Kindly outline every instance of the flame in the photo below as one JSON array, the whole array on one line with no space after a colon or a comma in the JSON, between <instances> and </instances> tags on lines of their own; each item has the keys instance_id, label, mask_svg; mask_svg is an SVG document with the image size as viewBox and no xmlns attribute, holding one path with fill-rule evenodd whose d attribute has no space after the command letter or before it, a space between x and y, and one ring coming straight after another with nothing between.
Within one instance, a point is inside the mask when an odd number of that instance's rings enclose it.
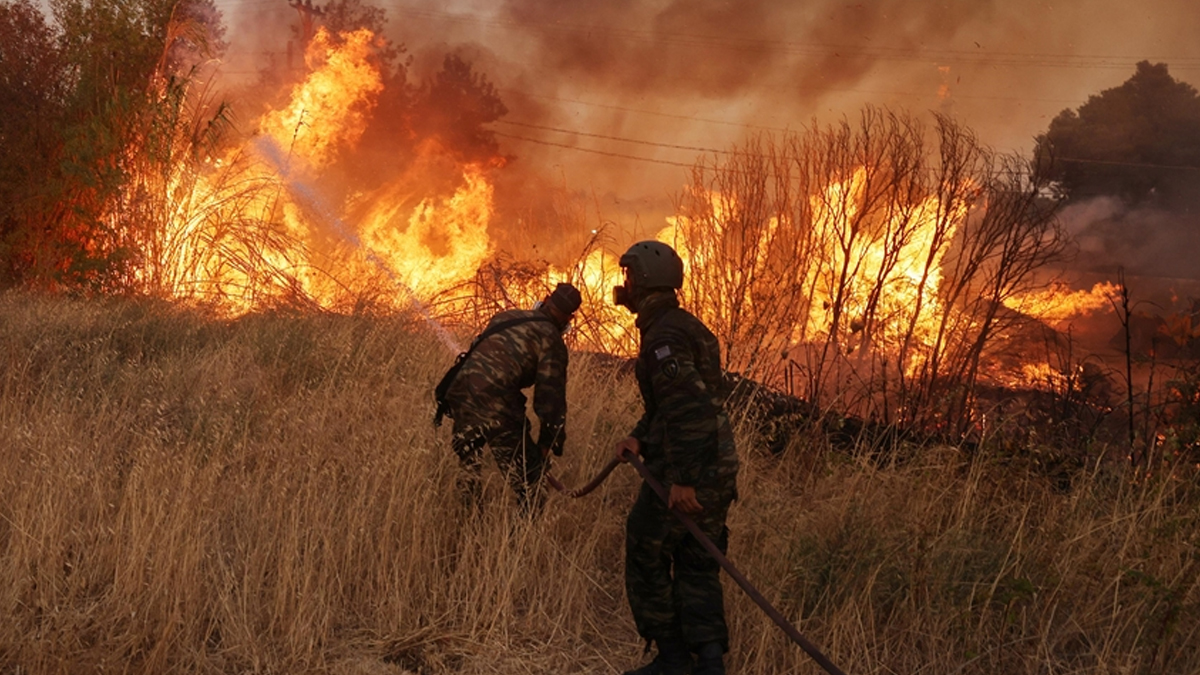
<instances>
[{"instance_id":1,"label":"flame","mask_svg":"<svg viewBox=\"0 0 1200 675\"><path fill-rule=\"evenodd\" d=\"M1064 283L1057 282L1044 289L1010 298L1004 302L1008 308L1050 323L1061 323L1077 317L1087 316L1099 310L1112 307L1112 300L1120 296L1120 287L1110 282L1099 282L1090 289L1071 292Z\"/></svg>"},{"instance_id":2,"label":"flame","mask_svg":"<svg viewBox=\"0 0 1200 675\"><path fill-rule=\"evenodd\" d=\"M180 177L183 199L177 199L152 266L159 270L155 284L172 297L212 300L232 314L245 313L272 296L297 295L320 306L333 307L361 293L381 290L399 308L414 299L426 300L444 289L468 279L492 252L486 229L492 214L492 186L485 169L473 163L459 167L460 183L448 196L432 193L413 201L412 176L404 176L357 201L371 205L361 217L352 218L323 192L323 173L342 153L354 149L362 137L383 84L381 74L370 58L374 37L368 29L334 35L321 28L305 52L309 74L292 88L287 104L264 114L257 124L259 135L198 171Z\"/></svg>"},{"instance_id":3,"label":"flame","mask_svg":"<svg viewBox=\"0 0 1200 675\"><path fill-rule=\"evenodd\" d=\"M492 210L493 189L480 167L471 164L464 169L464 183L451 197L441 200L426 198L405 218L399 203L381 200L363 220L363 243L371 250L376 251L419 298L426 299L443 289L463 282L473 277L480 266L493 252L487 229Z\"/></svg>"},{"instance_id":4,"label":"flame","mask_svg":"<svg viewBox=\"0 0 1200 675\"><path fill-rule=\"evenodd\" d=\"M376 97L383 88L380 72L368 59L375 36L367 29L340 34L340 44L325 28L321 28L310 42L305 59L312 73L294 88L288 105L281 110L268 112L259 123L262 132L271 136L279 147L289 149L289 153L301 158L314 168L326 167L341 149L352 149L363 135Z\"/></svg>"},{"instance_id":5,"label":"flame","mask_svg":"<svg viewBox=\"0 0 1200 675\"><path fill-rule=\"evenodd\" d=\"M366 30L336 35L320 30L305 53L309 74L292 88L287 103L258 120L259 139L280 152L272 157L252 140L192 173L181 172L170 189L176 195L146 280L174 297L207 299L238 315L274 298L296 293L317 306L335 308L367 293L399 308L413 301L438 300L439 310L451 314L468 306L462 292L498 254L489 232L495 208L491 175L503 162L457 163L434 142L419 145L417 167L368 194L354 194L339 201L322 190L337 160L360 143L384 83L370 56L375 36ZM765 221L752 237L743 237L737 200L718 191L698 195L708 211L671 217L654 238L674 246L683 259L689 280L683 300L706 324L737 323L729 318L768 309L782 288L807 288L805 298L781 298L791 306L776 346L785 353L799 344L824 341L848 352L904 353L899 367L909 374L927 357L956 307L948 307L942 293L944 260L969 208L965 201L945 205L934 194L885 212L867 212L872 175L865 166L811 194L803 224L778 215ZM587 307L574 339L585 348L631 356L637 343L632 314L607 302L610 288L622 282L617 256L598 247L570 267L550 266L502 288L504 305L530 306L557 282L570 281L582 289ZM1060 285L1005 301L1011 309L1055 322L1105 307L1116 286L1102 283L1089 291L1070 292ZM813 261L793 272L774 247L802 230L818 244L804 254ZM782 286L760 288L729 283L731 275L781 270L796 276L777 279ZM457 182L434 189L424 170L452 162ZM1048 365L1032 364L1023 375L1027 381L1052 381ZM747 270L722 269L731 250L743 257Z\"/></svg>"},{"instance_id":6,"label":"flame","mask_svg":"<svg viewBox=\"0 0 1200 675\"><path fill-rule=\"evenodd\" d=\"M966 213L966 204L961 204L945 218L946 230L939 232L940 205L936 197L929 197L877 227L857 232L847 223L858 215L858 209L863 200L866 180L865 171L861 168L847 181L829 186L822 200L814 199L813 208L821 227L837 234L823 253L830 261L830 269L854 271L843 287L839 287L838 278L815 270L811 283L817 287L822 306L834 304L840 294L855 326L862 320L874 295L878 298L874 314L883 317L901 317L916 312L913 322L924 341L937 330L935 318L942 310L938 292L942 280L941 263L947 249L935 240L949 241ZM889 248L888 238L900 232L907 234L893 261L885 259ZM815 313L809 316L810 332L819 333L826 328L827 316ZM888 330L901 329L901 323L883 325ZM909 222L897 223L902 217Z\"/></svg>"},{"instance_id":7,"label":"flame","mask_svg":"<svg viewBox=\"0 0 1200 675\"><path fill-rule=\"evenodd\" d=\"M1021 378L1014 382L1015 385L1059 391L1067 390L1068 383L1068 374L1046 362L1022 364Z\"/></svg>"},{"instance_id":8,"label":"flame","mask_svg":"<svg viewBox=\"0 0 1200 675\"><path fill-rule=\"evenodd\" d=\"M860 167L842 181L835 181L810 198L811 222L803 224L769 218L748 238L730 226L738 217L739 204L731 197L715 192L704 195L709 207L696 217L675 216L656 238L678 248L697 295L690 304L705 322L728 325L760 311L770 321L786 313L795 321L790 332L785 328L777 347L786 352L798 343L828 340L836 343L871 342L873 349L896 352L907 335L918 346L931 343L939 328L938 318L944 309L939 292L942 261L958 226L967 214L967 204L944 207L934 195L887 214L867 214L862 211L869 183L867 169ZM796 266L793 260L780 260L774 246L795 236L807 236L818 247L807 254L812 263ZM737 270L720 260L731 248L741 252ZM805 302L777 296L797 292L812 297ZM800 311L766 306L779 303L804 306ZM770 278L768 286L760 286L755 278ZM906 370L916 366L916 359L906 362ZM713 289L732 288L725 295Z\"/></svg>"},{"instance_id":9,"label":"flame","mask_svg":"<svg viewBox=\"0 0 1200 675\"><path fill-rule=\"evenodd\" d=\"M939 100L944 101L950 97L950 92L949 77L951 70L951 66L938 66L937 69L941 77L941 81L938 88L937 97Z\"/></svg>"}]
</instances>

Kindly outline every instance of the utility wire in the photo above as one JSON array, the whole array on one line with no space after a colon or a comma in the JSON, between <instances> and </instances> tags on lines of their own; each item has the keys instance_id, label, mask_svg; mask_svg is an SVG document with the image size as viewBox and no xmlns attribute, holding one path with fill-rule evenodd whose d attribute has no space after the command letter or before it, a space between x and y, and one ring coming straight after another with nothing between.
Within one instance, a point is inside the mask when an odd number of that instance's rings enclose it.
<instances>
[{"instance_id":1,"label":"utility wire","mask_svg":"<svg viewBox=\"0 0 1200 675\"><path fill-rule=\"evenodd\" d=\"M508 120L497 120L498 123L551 132L673 150L680 150L727 156L734 156L741 154L736 151L656 142L586 132L563 128L532 124ZM496 136L538 144L624 159L689 168L695 165L684 163L599 150L512 134L493 131ZM1054 162L1084 163L1145 168L1195 171L1200 171L1200 166L1159 164L1066 157L1053 157ZM257 74L257 71L220 71L229 74ZM711 122L715 121L690 118L678 116L692 121ZM745 127L758 128L751 125L736 125ZM774 129L783 132L791 132L786 129Z\"/></svg>"},{"instance_id":2,"label":"utility wire","mask_svg":"<svg viewBox=\"0 0 1200 675\"><path fill-rule=\"evenodd\" d=\"M543 145L568 149L611 157L673 166L691 169L695 166L694 163L684 163L610 152L531 138L513 134L498 132L492 132L497 136Z\"/></svg>"},{"instance_id":3,"label":"utility wire","mask_svg":"<svg viewBox=\"0 0 1200 675\"><path fill-rule=\"evenodd\" d=\"M735 154L727 150L662 143L591 133L574 130L538 125L506 120L498 120L499 123L539 130L621 142L663 148L726 155Z\"/></svg>"},{"instance_id":4,"label":"utility wire","mask_svg":"<svg viewBox=\"0 0 1200 675\"><path fill-rule=\"evenodd\" d=\"M697 167L696 163L686 163L611 152L500 132L492 132L497 136L537 144L633 161L649 163L693 169ZM1064 157L1055 157L1056 161L1088 163L1147 168L1200 171L1200 167L1183 165L1166 165L1098 160ZM691 149L684 146L661 144L638 140L579 133L581 135L671 149ZM699 149L705 152L718 152L725 155L735 156L740 154L734 151L718 151L710 149ZM708 167L717 172L723 171L718 164ZM1026 175L1022 172L998 171L1002 173ZM736 169L731 172L741 175L746 173ZM565 133L578 133L565 130L553 129ZM533 125L522 125L534 128L546 128ZM778 178L772 172L770 178Z\"/></svg>"},{"instance_id":5,"label":"utility wire","mask_svg":"<svg viewBox=\"0 0 1200 675\"><path fill-rule=\"evenodd\" d=\"M711 171L715 174L728 174L757 179L765 177L777 181L781 176L775 172L767 171L763 172L725 167L716 164L710 165L705 165L699 162L686 163L611 152L578 146L532 138L524 136L493 131L496 136L542 145L578 151L593 154L641 162L659 164L684 168L692 170L699 169L703 171ZM735 156L751 157L744 153L728 152L726 154Z\"/></svg>"},{"instance_id":6,"label":"utility wire","mask_svg":"<svg viewBox=\"0 0 1200 675\"><path fill-rule=\"evenodd\" d=\"M667 149L691 151L731 156L742 154L736 151L663 143L606 135L589 133L576 130L553 127L506 120L497 120L501 123L533 129L647 146ZM1200 171L1200 166L1174 165L1065 157L1054 157L1052 161L1059 161L1079 163L1090 163L1130 167ZM577 146L495 132L497 135L542 144L636 160L682 166L691 166L668 161L589 149Z\"/></svg>"}]
</instances>

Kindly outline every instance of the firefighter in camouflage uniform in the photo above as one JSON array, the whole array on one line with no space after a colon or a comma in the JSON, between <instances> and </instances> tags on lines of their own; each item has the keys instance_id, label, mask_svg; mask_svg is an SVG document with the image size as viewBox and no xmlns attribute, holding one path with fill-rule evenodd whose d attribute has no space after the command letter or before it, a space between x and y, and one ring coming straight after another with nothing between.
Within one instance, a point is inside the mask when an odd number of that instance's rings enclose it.
<instances>
[{"instance_id":1,"label":"firefighter in camouflage uniform","mask_svg":"<svg viewBox=\"0 0 1200 675\"><path fill-rule=\"evenodd\" d=\"M614 289L614 301L635 313L641 341L635 372L644 403L644 414L627 438L619 442L614 451L623 459L630 453L639 454L651 473L669 490L669 504L664 504L644 481L626 522L626 593L640 636L658 646L654 661L625 675L723 675L723 656L729 644L718 564L668 509L686 513L723 552L727 545L726 514L735 497L738 462L730 424L725 412L718 340L698 318L680 308L675 292L683 283L683 262L672 248L655 240L634 244L619 261L625 273L624 285Z\"/></svg>"},{"instance_id":2,"label":"firefighter in camouflage uniform","mask_svg":"<svg viewBox=\"0 0 1200 675\"><path fill-rule=\"evenodd\" d=\"M582 301L578 290L571 284L562 283L533 310L511 310L497 313L474 342L446 394L445 410L453 420L452 446L466 471L463 481L464 494L473 506L478 506L483 445L489 446L500 470L505 473L523 509L537 509L545 495L540 481L551 453L561 456L565 442L566 394L568 354L562 335ZM536 443L532 438L523 389L533 386L533 409L541 425Z\"/></svg>"}]
</instances>

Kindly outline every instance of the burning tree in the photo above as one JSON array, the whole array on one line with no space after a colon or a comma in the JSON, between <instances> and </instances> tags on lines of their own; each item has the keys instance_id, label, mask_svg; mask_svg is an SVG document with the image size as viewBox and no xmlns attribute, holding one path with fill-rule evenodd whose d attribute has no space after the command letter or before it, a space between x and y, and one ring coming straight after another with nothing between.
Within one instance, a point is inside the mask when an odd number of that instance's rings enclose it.
<instances>
[{"instance_id":1,"label":"burning tree","mask_svg":"<svg viewBox=\"0 0 1200 675\"><path fill-rule=\"evenodd\" d=\"M0 78L5 81L4 109L5 171L16 166L23 178L9 183L14 193L7 202L20 205L4 213L6 281L53 287L127 290L135 286L134 271L141 264L140 234L154 187L140 178L172 171L182 149L177 142L186 122L182 119L184 92L198 64L222 50L220 18L210 0L123 0L116 2L53 0L53 25L28 1L0 6L0 29L5 45L0 63ZM205 128L193 128L190 132L196 152L220 125L219 111Z\"/></svg>"},{"instance_id":2,"label":"burning tree","mask_svg":"<svg viewBox=\"0 0 1200 675\"><path fill-rule=\"evenodd\" d=\"M1043 200L1022 159L994 154L948 117L937 117L932 148L925 138L926 130L911 117L868 107L857 120L783 139L757 138L734 150L724 162L697 165L690 188L682 194L674 225L658 236L680 248L690 266L686 295L725 344L727 364L751 377L797 389L813 403L896 422L935 425L963 432L971 422L973 388L1001 343L1001 332L1022 315L1005 307L1034 287L1033 272L1063 252L1064 238L1056 224L1053 203Z\"/></svg>"},{"instance_id":3,"label":"burning tree","mask_svg":"<svg viewBox=\"0 0 1200 675\"><path fill-rule=\"evenodd\" d=\"M196 69L179 70L221 42L199 0L193 11L165 13L152 0L140 0L152 31L138 77L111 90L114 103L76 127L88 142L62 144L63 166L76 166L83 179L66 182L47 214L97 269L88 272L65 256L53 264L76 274L75 283L209 302L232 314L283 301L331 310L374 304L401 310L417 300L437 316L472 324L498 309L530 304L561 280L575 281L589 301L573 339L579 348L628 355L635 344L630 317L607 303L608 288L619 282L619 267L599 236L583 245L573 265L513 259L495 244L494 179L508 163L488 125L507 112L494 87L466 61L452 54L421 84L409 84L397 50L357 23L380 23L382 14L356 15L345 2L342 33L319 28L307 43L304 74L240 137ZM698 163L668 225L657 237L675 246L688 263L686 298L724 342L728 367L754 379L796 390L815 404L896 422L964 429L971 423L975 383L993 369L1005 332L1030 306L1033 272L1062 252L1053 203L1044 199L1019 158L994 154L950 118L938 117L932 131L906 115L868 107L858 120L785 138L752 138L715 163ZM62 23L82 32L86 17L109 18L96 3L61 0ZM104 41L62 42L62 54L87 54Z\"/></svg>"}]
</instances>

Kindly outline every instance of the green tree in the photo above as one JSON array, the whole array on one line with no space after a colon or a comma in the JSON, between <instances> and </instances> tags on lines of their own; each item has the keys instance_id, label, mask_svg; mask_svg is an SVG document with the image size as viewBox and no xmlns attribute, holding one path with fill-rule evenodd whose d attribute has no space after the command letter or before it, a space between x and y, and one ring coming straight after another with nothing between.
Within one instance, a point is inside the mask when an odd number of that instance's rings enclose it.
<instances>
[{"instance_id":1,"label":"green tree","mask_svg":"<svg viewBox=\"0 0 1200 675\"><path fill-rule=\"evenodd\" d=\"M223 47L220 16L211 0L50 0L53 23L29 0L0 0L0 136L4 148L0 165L0 284L33 284L56 288L115 289L132 278L130 271L138 259L136 203L146 198L138 189L138 171L145 171L148 154L160 159L164 128L176 124L181 99L195 68Z\"/></svg>"},{"instance_id":2,"label":"green tree","mask_svg":"<svg viewBox=\"0 0 1200 675\"><path fill-rule=\"evenodd\" d=\"M1168 205L1184 200L1194 201L1200 166L1200 99L1195 88L1171 77L1166 64L1138 63L1135 74L1122 85L1092 96L1077 110L1066 109L1052 121L1047 132L1037 137L1036 154L1041 178L1060 187L1069 199L1076 200L1102 195L1117 196L1132 204L1157 203Z\"/></svg>"},{"instance_id":3,"label":"green tree","mask_svg":"<svg viewBox=\"0 0 1200 675\"><path fill-rule=\"evenodd\" d=\"M35 253L45 229L45 220L37 217L45 209L38 196L54 171L63 146L60 129L69 82L58 35L38 8L29 0L0 3L0 287L11 286L23 280L37 258Z\"/></svg>"}]
</instances>

